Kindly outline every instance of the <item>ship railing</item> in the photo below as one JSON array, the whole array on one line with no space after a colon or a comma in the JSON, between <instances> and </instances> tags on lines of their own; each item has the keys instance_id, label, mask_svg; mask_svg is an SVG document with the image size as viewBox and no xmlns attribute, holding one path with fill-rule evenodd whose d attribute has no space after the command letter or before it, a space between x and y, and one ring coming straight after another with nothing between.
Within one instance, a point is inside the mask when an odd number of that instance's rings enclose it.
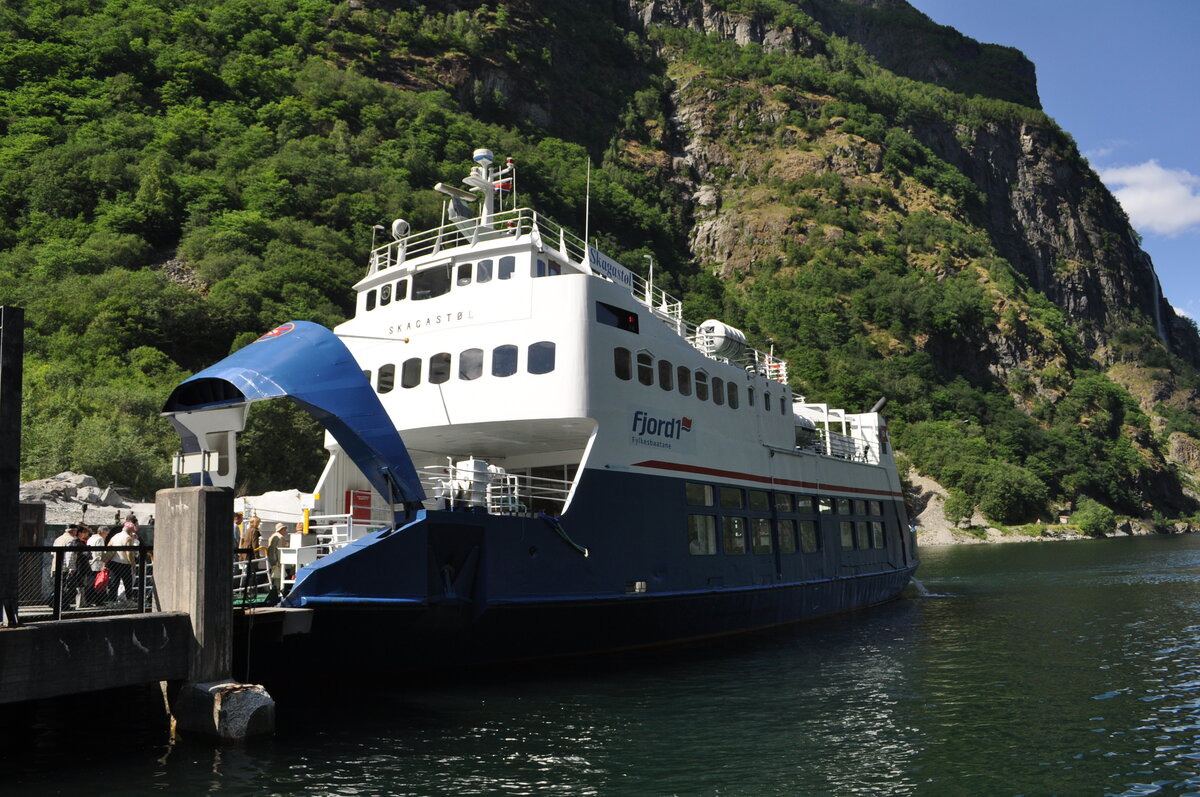
<instances>
[{"instance_id":1,"label":"ship railing","mask_svg":"<svg viewBox=\"0 0 1200 797\"><path fill-rule=\"evenodd\" d=\"M432 509L446 509L454 511L477 511L481 509L492 515L530 515L540 512L556 516L561 515L571 489L572 481L510 472L492 466L487 472L447 465L424 467L419 474L428 497L426 507Z\"/></svg>"},{"instance_id":2,"label":"ship railing","mask_svg":"<svg viewBox=\"0 0 1200 797\"><path fill-rule=\"evenodd\" d=\"M865 438L843 434L818 428L813 431L810 439L797 445L798 450L809 450L828 456L845 460L878 464L879 460L878 454Z\"/></svg>"}]
</instances>

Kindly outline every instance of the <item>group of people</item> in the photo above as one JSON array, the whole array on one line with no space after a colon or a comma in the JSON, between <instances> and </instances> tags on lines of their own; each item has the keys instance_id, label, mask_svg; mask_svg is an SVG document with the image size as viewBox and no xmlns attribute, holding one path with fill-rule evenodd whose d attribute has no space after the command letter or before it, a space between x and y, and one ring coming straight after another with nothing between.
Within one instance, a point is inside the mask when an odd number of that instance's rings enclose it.
<instances>
[{"instance_id":1,"label":"group of people","mask_svg":"<svg viewBox=\"0 0 1200 797\"><path fill-rule=\"evenodd\" d=\"M137 598L132 571L138 560L139 551L111 549L140 546L137 517L130 513L114 534L110 526L100 526L94 529L85 523L70 524L52 545L68 549L60 558L57 554L51 559L51 575L53 579L60 560L62 569L62 608L67 609L82 608L116 602L121 599L121 589L123 584L125 600L132 601ZM55 608L56 595L52 592L46 602L51 608Z\"/></svg>"},{"instance_id":2,"label":"group of people","mask_svg":"<svg viewBox=\"0 0 1200 797\"><path fill-rule=\"evenodd\" d=\"M270 592L267 601L271 604L278 602L283 596L285 571L282 559L282 549L288 547L290 531L286 523L277 523L265 546L261 543L261 519L256 515L243 524L243 513L237 512L234 517L234 544L238 555L242 589L250 588L256 569L255 561L265 549L267 562Z\"/></svg>"}]
</instances>

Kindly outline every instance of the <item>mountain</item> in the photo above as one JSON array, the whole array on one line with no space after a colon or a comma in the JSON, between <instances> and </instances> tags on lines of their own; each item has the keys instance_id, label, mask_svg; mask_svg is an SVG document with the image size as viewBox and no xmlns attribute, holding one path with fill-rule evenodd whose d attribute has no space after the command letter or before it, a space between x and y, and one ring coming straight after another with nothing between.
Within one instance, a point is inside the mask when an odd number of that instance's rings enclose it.
<instances>
[{"instance_id":1,"label":"mountain","mask_svg":"<svg viewBox=\"0 0 1200 797\"><path fill-rule=\"evenodd\" d=\"M653 253L662 286L683 296L689 318L721 317L790 359L794 389L814 399L862 409L886 395L896 443L921 473L935 478L998 522L1021 523L1088 497L1131 516L1195 513L1192 487L1200 462L1200 336L1162 297L1153 268L1126 216L1066 133L1040 110L1034 66L1017 50L978 43L932 21L901 0L616 0L477 2L168 0L63 4L29 0L5 6L0 41L0 164L0 302L24 304L30 321L23 479L79 469L147 490L161 484L174 439L155 414L162 398L180 379L280 322L297 317L334 325L346 314L374 224L402 215L420 227L440 218L433 182L451 179L476 145L516 158L529 201L566 224L582 228L586 163L594 162L590 227L598 244L637 271ZM312 423L282 407L255 407L240 450L272 449L243 461L250 489L312 482L322 456Z\"/></svg>"}]
</instances>

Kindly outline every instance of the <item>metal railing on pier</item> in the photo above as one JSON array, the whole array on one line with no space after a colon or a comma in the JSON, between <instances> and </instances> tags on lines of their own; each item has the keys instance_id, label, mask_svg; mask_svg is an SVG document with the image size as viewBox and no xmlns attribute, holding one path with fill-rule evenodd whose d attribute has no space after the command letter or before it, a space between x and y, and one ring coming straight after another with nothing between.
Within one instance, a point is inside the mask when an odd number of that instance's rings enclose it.
<instances>
[{"instance_id":1,"label":"metal railing on pier","mask_svg":"<svg viewBox=\"0 0 1200 797\"><path fill-rule=\"evenodd\" d=\"M18 550L18 610L23 619L32 621L132 613L144 613L152 610L153 581L152 548L145 546L20 546ZM97 577L107 571L107 584L97 587ZM117 554L128 554L134 561L129 563L118 561Z\"/></svg>"}]
</instances>

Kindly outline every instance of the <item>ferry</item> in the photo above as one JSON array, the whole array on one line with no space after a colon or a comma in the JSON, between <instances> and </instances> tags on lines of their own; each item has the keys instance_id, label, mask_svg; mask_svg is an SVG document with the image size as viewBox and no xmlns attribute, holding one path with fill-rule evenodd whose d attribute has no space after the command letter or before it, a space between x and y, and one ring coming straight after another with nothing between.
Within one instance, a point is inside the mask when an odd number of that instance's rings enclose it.
<instances>
[{"instance_id":1,"label":"ferry","mask_svg":"<svg viewBox=\"0 0 1200 797\"><path fill-rule=\"evenodd\" d=\"M283 605L314 609L312 633L286 638L304 661L372 661L396 669L499 663L634 649L755 631L895 599L919 565L881 405L855 414L792 394L784 360L750 345L742 332L718 320L687 322L676 299L645 279L556 222L516 202L516 165L480 149L462 188L438 183L444 198L442 225L418 233L396 219L386 242L372 248L366 275L356 284L356 314L332 331L293 321L178 386L164 409L193 451L220 448L221 463L205 478L229 474L245 403L286 394L327 424L328 462L315 490L314 516L343 516L347 522L318 546L299 546L295 577ZM216 446L205 410L243 407L225 443Z\"/></svg>"}]
</instances>

